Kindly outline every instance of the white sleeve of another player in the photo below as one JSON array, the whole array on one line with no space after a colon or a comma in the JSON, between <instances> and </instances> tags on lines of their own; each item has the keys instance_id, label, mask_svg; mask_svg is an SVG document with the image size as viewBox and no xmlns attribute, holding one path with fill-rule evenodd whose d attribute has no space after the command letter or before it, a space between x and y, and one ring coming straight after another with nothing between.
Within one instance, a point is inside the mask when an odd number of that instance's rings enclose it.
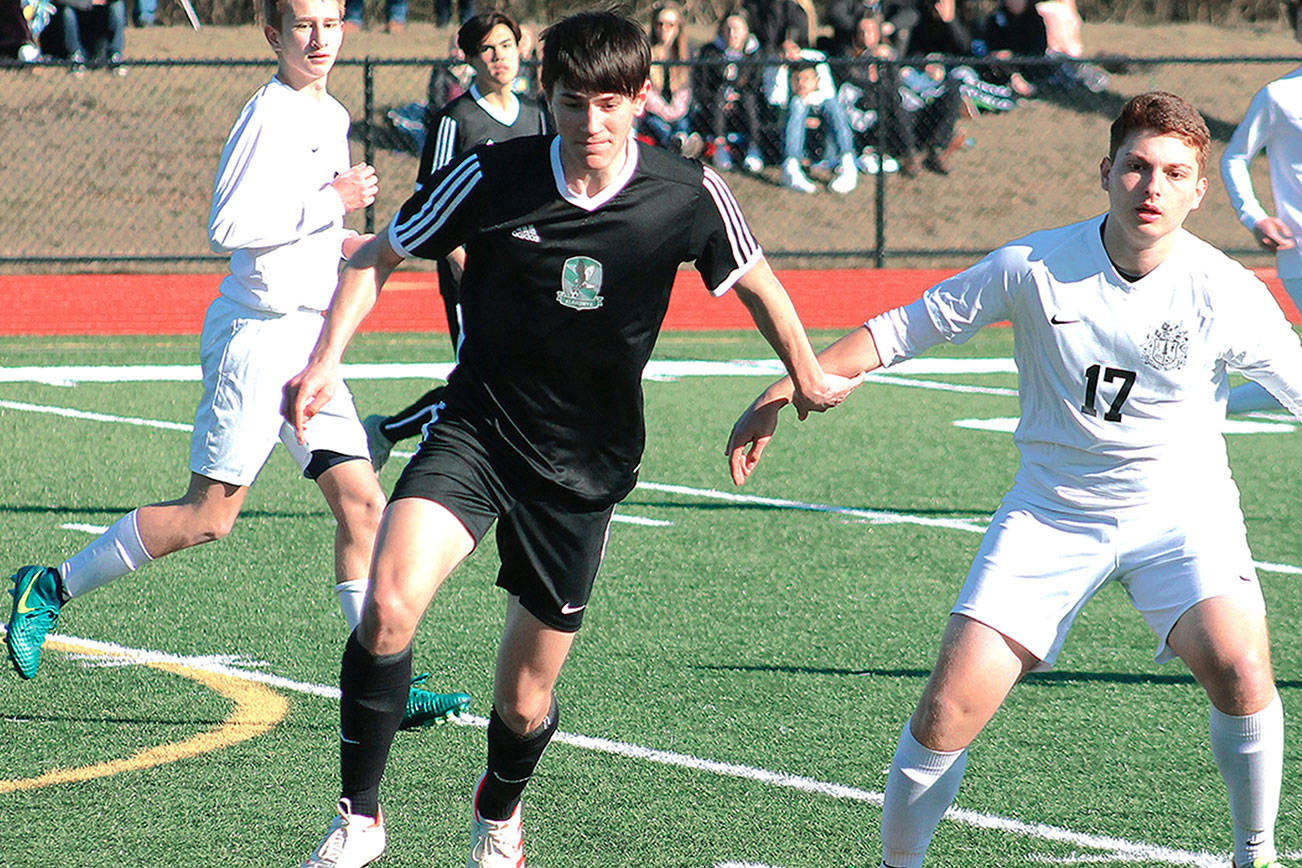
<instances>
[{"instance_id":1,"label":"white sleeve of another player","mask_svg":"<svg viewBox=\"0 0 1302 868\"><path fill-rule=\"evenodd\" d=\"M1233 313L1236 341L1226 358L1227 365L1265 388L1298 419L1302 421L1302 343L1263 284L1253 278L1238 291Z\"/></svg>"},{"instance_id":2,"label":"white sleeve of another player","mask_svg":"<svg viewBox=\"0 0 1302 868\"><path fill-rule=\"evenodd\" d=\"M886 312L865 323L871 334L884 367L915 356L942 342L962 343L983 326L1009 318L1008 290L1010 266L1015 255L1007 248L1001 248L966 270L930 288L917 301Z\"/></svg>"},{"instance_id":3,"label":"white sleeve of another player","mask_svg":"<svg viewBox=\"0 0 1302 868\"><path fill-rule=\"evenodd\" d=\"M1266 89L1262 89L1254 97L1242 121L1234 132L1227 146L1221 161L1222 174L1231 203L1239 219L1247 228L1252 229L1262 219L1269 216L1255 195L1249 171L1249 164L1255 155L1265 146L1270 124L1270 100Z\"/></svg>"}]
</instances>

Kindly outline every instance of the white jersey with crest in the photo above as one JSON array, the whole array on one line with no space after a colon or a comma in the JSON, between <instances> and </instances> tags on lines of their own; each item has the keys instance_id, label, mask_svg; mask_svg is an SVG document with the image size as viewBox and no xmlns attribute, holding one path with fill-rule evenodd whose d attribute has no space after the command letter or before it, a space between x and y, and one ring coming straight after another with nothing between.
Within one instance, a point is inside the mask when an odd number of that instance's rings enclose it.
<instances>
[{"instance_id":1,"label":"white jersey with crest","mask_svg":"<svg viewBox=\"0 0 1302 868\"><path fill-rule=\"evenodd\" d=\"M880 315L867 323L885 366L916 355L943 340L961 344L984 325L1008 319L1014 331L1021 414L1014 438L1022 456L1013 491L1026 502L1059 509L1094 510L1163 503L1188 505L1192 498L1238 504L1221 431L1228 391L1227 373L1233 369L1262 384L1296 416L1302 419L1302 345L1264 285L1251 272L1182 228L1167 259L1137 281L1126 280L1113 266L1101 241L1102 217L1033 234L998 249L973 266L928 290L919 301Z\"/></svg>"}]
</instances>

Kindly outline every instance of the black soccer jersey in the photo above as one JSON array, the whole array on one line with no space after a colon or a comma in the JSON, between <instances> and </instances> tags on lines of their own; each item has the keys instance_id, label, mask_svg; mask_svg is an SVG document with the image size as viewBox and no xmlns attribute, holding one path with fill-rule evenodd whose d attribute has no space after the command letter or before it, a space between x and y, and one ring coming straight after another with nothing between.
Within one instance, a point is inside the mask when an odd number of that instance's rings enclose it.
<instances>
[{"instance_id":1,"label":"black soccer jersey","mask_svg":"<svg viewBox=\"0 0 1302 868\"><path fill-rule=\"evenodd\" d=\"M617 501L632 489L644 444L641 375L659 331L679 263L693 261L711 292L721 295L761 257L761 251L728 187L714 171L658 148L639 147L630 136L629 157L620 176L593 198L578 197L566 188L557 138L531 137L475 149L436 174L404 204L388 229L390 243L401 255L439 258L458 245L467 245L467 267L462 284L463 339L457 365L449 379L445 411L473 421L519 482L539 488L542 494L564 492L590 504Z\"/></svg>"},{"instance_id":2,"label":"black soccer jersey","mask_svg":"<svg viewBox=\"0 0 1302 868\"><path fill-rule=\"evenodd\" d=\"M551 130L549 119L541 102L528 96L517 95L518 109L515 119L505 118L481 104L479 90L472 85L471 89L448 103L439 113L431 125L422 153L417 175L416 188L420 188L433 173L473 147L526 136L546 134Z\"/></svg>"}]
</instances>

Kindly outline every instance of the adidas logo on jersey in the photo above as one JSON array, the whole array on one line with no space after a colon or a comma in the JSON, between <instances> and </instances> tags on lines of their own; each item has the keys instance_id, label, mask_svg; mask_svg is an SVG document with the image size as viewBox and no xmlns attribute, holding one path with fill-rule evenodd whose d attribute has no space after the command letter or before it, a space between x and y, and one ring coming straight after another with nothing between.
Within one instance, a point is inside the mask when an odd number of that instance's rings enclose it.
<instances>
[{"instance_id":1,"label":"adidas logo on jersey","mask_svg":"<svg viewBox=\"0 0 1302 868\"><path fill-rule=\"evenodd\" d=\"M511 235L516 238L535 243L540 243L541 239L535 227L531 224L527 224L512 231Z\"/></svg>"}]
</instances>

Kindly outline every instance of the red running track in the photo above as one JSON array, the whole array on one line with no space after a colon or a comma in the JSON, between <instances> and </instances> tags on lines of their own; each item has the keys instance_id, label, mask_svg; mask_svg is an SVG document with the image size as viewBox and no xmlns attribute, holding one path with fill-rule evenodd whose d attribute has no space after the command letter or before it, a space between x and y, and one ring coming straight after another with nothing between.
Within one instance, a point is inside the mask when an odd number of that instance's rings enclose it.
<instances>
[{"instance_id":1,"label":"red running track","mask_svg":"<svg viewBox=\"0 0 1302 868\"><path fill-rule=\"evenodd\" d=\"M126 274L80 275L0 275L0 335L198 334L207 305L216 295L221 274L146 275ZM929 286L955 272L951 270L788 270L779 273L807 329L851 329L881 311L916 299ZM448 331L434 273L399 271L388 280L377 305L362 326L363 331L382 332ZM751 319L733 293L716 300L706 292L696 271L680 271L664 326L668 331L751 329ZM1257 269L1292 323L1300 322L1299 312L1284 293L1273 269Z\"/></svg>"}]
</instances>

